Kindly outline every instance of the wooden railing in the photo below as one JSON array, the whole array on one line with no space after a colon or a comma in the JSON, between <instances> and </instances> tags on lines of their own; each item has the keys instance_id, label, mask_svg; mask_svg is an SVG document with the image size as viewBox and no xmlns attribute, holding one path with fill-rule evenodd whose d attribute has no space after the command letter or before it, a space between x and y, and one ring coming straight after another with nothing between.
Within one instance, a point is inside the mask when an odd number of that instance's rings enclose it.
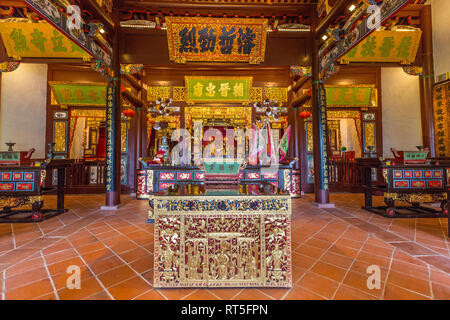
<instances>
[{"instance_id":1,"label":"wooden railing","mask_svg":"<svg viewBox=\"0 0 450 320\"><path fill-rule=\"evenodd\" d=\"M336 191L357 192L357 189L360 184L361 180L358 168L355 159L341 159L332 158L330 161L329 171L330 187L331 191Z\"/></svg>"},{"instance_id":2,"label":"wooden railing","mask_svg":"<svg viewBox=\"0 0 450 320\"><path fill-rule=\"evenodd\" d=\"M364 174L364 167L371 166L376 167L379 162L377 158L342 159L330 158L330 190L336 192L364 192L364 187L365 181ZM381 171L377 169L373 169L371 173L374 182L382 183Z\"/></svg>"},{"instance_id":3,"label":"wooden railing","mask_svg":"<svg viewBox=\"0 0 450 320\"><path fill-rule=\"evenodd\" d=\"M66 169L66 194L96 193L103 193L105 190L104 184L105 180L105 160L90 160L72 159L70 167ZM46 181L46 185L54 186L57 182L57 174L55 169L47 174Z\"/></svg>"}]
</instances>

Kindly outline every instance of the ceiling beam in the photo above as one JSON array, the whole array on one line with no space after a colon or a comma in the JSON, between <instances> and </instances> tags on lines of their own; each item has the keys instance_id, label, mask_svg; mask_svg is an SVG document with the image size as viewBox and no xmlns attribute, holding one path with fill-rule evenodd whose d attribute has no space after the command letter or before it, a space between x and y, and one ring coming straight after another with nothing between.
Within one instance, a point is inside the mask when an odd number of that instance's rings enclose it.
<instances>
[{"instance_id":1,"label":"ceiling beam","mask_svg":"<svg viewBox=\"0 0 450 320\"><path fill-rule=\"evenodd\" d=\"M95 0L80 0L81 4L83 5L83 9L85 9L89 11L93 14L94 18L98 19L104 26L109 33L112 34L114 33L114 24L110 16L99 6Z\"/></svg>"},{"instance_id":2,"label":"ceiling beam","mask_svg":"<svg viewBox=\"0 0 450 320\"><path fill-rule=\"evenodd\" d=\"M220 3L216 4L212 3L191 3L175 2L153 1L144 1L126 0L121 2L120 10L136 10L163 11L178 11L183 12L195 10L210 11L215 13L232 12L245 12L249 15L259 15L263 13L268 14L272 14L276 12L280 14L309 14L311 7L315 7L317 4L255 4L247 3L243 4L239 3L229 4Z\"/></svg>"},{"instance_id":3,"label":"ceiling beam","mask_svg":"<svg viewBox=\"0 0 450 320\"><path fill-rule=\"evenodd\" d=\"M27 7L27 6L24 1L10 0L0 0L0 6L5 7L10 7L23 8Z\"/></svg>"},{"instance_id":4,"label":"ceiling beam","mask_svg":"<svg viewBox=\"0 0 450 320\"><path fill-rule=\"evenodd\" d=\"M316 29L316 35L321 36L330 25L334 23L337 18L345 12L347 5L348 7L349 1L347 0L338 0L332 8L330 12L326 17L321 20L320 21L318 26Z\"/></svg>"}]
</instances>

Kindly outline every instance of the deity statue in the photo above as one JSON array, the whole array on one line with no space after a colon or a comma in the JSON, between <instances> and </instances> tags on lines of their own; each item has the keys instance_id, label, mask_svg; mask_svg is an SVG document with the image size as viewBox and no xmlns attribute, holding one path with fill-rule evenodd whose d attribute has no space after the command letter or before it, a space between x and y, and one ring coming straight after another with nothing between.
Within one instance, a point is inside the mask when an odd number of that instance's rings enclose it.
<instances>
[{"instance_id":1,"label":"deity statue","mask_svg":"<svg viewBox=\"0 0 450 320\"><path fill-rule=\"evenodd\" d=\"M267 257L267 266L272 266L272 270L281 270L281 265L283 258L284 254L284 250L280 249L278 243L276 243L271 255Z\"/></svg>"},{"instance_id":2,"label":"deity statue","mask_svg":"<svg viewBox=\"0 0 450 320\"><path fill-rule=\"evenodd\" d=\"M228 265L230 260L229 256L225 253L225 249L223 248L222 248L220 253L216 255L215 259L217 263L217 268L218 278L221 279L225 279L227 278L228 270Z\"/></svg>"},{"instance_id":3,"label":"deity statue","mask_svg":"<svg viewBox=\"0 0 450 320\"><path fill-rule=\"evenodd\" d=\"M164 265L164 269L167 270L171 270L172 268L173 263L174 253L171 249L170 246L166 246L166 247L163 252Z\"/></svg>"},{"instance_id":4,"label":"deity statue","mask_svg":"<svg viewBox=\"0 0 450 320\"><path fill-rule=\"evenodd\" d=\"M247 276L246 274L247 279L254 279L257 277L257 273L256 258L252 255L249 252L249 255L247 259L247 265L246 270Z\"/></svg>"},{"instance_id":5,"label":"deity statue","mask_svg":"<svg viewBox=\"0 0 450 320\"><path fill-rule=\"evenodd\" d=\"M191 279L198 279L200 274L199 271L202 265L202 261L203 245L200 243L197 247L197 251L193 248L189 254L188 259L188 277Z\"/></svg>"}]
</instances>

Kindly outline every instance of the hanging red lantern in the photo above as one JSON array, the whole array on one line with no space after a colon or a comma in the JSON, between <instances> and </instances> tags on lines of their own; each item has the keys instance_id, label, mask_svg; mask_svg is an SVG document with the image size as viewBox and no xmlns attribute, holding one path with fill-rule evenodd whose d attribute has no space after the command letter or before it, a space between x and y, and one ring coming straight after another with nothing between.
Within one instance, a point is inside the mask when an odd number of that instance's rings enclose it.
<instances>
[{"instance_id":1,"label":"hanging red lantern","mask_svg":"<svg viewBox=\"0 0 450 320\"><path fill-rule=\"evenodd\" d=\"M135 115L135 111L133 109L129 108L125 109L123 112L124 116L131 118L132 117Z\"/></svg>"},{"instance_id":2,"label":"hanging red lantern","mask_svg":"<svg viewBox=\"0 0 450 320\"><path fill-rule=\"evenodd\" d=\"M306 119L310 117L311 115L311 113L309 111L305 110L301 112L300 111L300 116L302 119Z\"/></svg>"},{"instance_id":3,"label":"hanging red lantern","mask_svg":"<svg viewBox=\"0 0 450 320\"><path fill-rule=\"evenodd\" d=\"M309 96L313 95L312 94L312 89L311 88L307 90L306 94Z\"/></svg>"}]
</instances>

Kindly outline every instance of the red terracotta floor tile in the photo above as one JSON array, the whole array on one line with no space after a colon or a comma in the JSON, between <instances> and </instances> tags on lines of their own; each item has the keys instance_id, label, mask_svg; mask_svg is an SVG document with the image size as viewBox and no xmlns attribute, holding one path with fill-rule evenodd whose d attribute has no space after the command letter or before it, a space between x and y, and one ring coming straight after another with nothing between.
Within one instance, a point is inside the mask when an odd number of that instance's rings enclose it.
<instances>
[{"instance_id":1,"label":"red terracotta floor tile","mask_svg":"<svg viewBox=\"0 0 450 320\"><path fill-rule=\"evenodd\" d=\"M430 298L408 290L393 284L391 284L386 286L385 292L383 298L383 299L388 300L429 300Z\"/></svg>"},{"instance_id":2,"label":"red terracotta floor tile","mask_svg":"<svg viewBox=\"0 0 450 320\"><path fill-rule=\"evenodd\" d=\"M304 269L308 269L315 263L316 259L310 257L305 255L294 252L292 252L292 265Z\"/></svg>"},{"instance_id":3,"label":"red terracotta floor tile","mask_svg":"<svg viewBox=\"0 0 450 320\"><path fill-rule=\"evenodd\" d=\"M77 288L71 289L65 287L59 290L58 291L59 298L62 300L84 300L89 297L102 291L103 289L95 278L92 277L80 282L80 289L75 289Z\"/></svg>"},{"instance_id":4,"label":"red terracotta floor tile","mask_svg":"<svg viewBox=\"0 0 450 320\"><path fill-rule=\"evenodd\" d=\"M110 270L118 267L124 265L123 261L122 261L118 258L115 256L110 256L99 260L95 260L91 262L87 262L92 271L96 274L100 274L106 272Z\"/></svg>"},{"instance_id":5,"label":"red terracotta floor tile","mask_svg":"<svg viewBox=\"0 0 450 320\"><path fill-rule=\"evenodd\" d=\"M415 292L419 294L427 296L431 296L430 286L429 281L409 276L403 273L401 273L391 270L387 280L387 284L391 284L390 283Z\"/></svg>"},{"instance_id":6,"label":"red terracotta floor tile","mask_svg":"<svg viewBox=\"0 0 450 320\"><path fill-rule=\"evenodd\" d=\"M370 295L365 292L356 289L352 287L345 285L341 285L343 286L340 286L336 293L334 297L335 300L380 300L377 297Z\"/></svg>"},{"instance_id":7,"label":"red terracotta floor tile","mask_svg":"<svg viewBox=\"0 0 450 320\"><path fill-rule=\"evenodd\" d=\"M367 283L369 275L364 275L360 273L356 272L349 272L345 278L343 282L344 285L351 287L355 289L376 297L379 298L382 296L382 291L384 284L382 281L380 284L380 289L369 289Z\"/></svg>"},{"instance_id":8,"label":"red terracotta floor tile","mask_svg":"<svg viewBox=\"0 0 450 320\"><path fill-rule=\"evenodd\" d=\"M49 294L45 294L41 296L31 299L33 300L57 300L55 293L47 293Z\"/></svg>"},{"instance_id":9,"label":"red terracotta floor tile","mask_svg":"<svg viewBox=\"0 0 450 320\"><path fill-rule=\"evenodd\" d=\"M169 300L180 300L182 299L193 292L198 289L190 288L166 288L162 289L158 288L155 288L156 291L161 294Z\"/></svg>"},{"instance_id":10,"label":"red terracotta floor tile","mask_svg":"<svg viewBox=\"0 0 450 320\"><path fill-rule=\"evenodd\" d=\"M101 291L97 293L86 298L85 300L110 300L112 299L105 291Z\"/></svg>"},{"instance_id":11,"label":"red terracotta floor tile","mask_svg":"<svg viewBox=\"0 0 450 320\"><path fill-rule=\"evenodd\" d=\"M424 257L419 257L419 259L427 263L440 269L441 270L450 274L450 258L442 256L422 256Z\"/></svg>"},{"instance_id":12,"label":"red terracotta floor tile","mask_svg":"<svg viewBox=\"0 0 450 320\"><path fill-rule=\"evenodd\" d=\"M337 254L333 252L326 252L322 257L320 261L327 263L346 269L350 266L353 260L353 258Z\"/></svg>"},{"instance_id":13,"label":"red terracotta floor tile","mask_svg":"<svg viewBox=\"0 0 450 320\"><path fill-rule=\"evenodd\" d=\"M413 242L409 241L410 242L396 242L392 243L392 245L401 250L411 255L431 255L435 254L435 252L425 247Z\"/></svg>"},{"instance_id":14,"label":"red terracotta floor tile","mask_svg":"<svg viewBox=\"0 0 450 320\"><path fill-rule=\"evenodd\" d=\"M257 289L256 289L250 288L252 289L244 289L231 300L272 300L274 299L266 295L262 292Z\"/></svg>"},{"instance_id":15,"label":"red terracotta floor tile","mask_svg":"<svg viewBox=\"0 0 450 320\"><path fill-rule=\"evenodd\" d=\"M432 290L433 296L435 299L444 300L450 300L450 287L439 283L432 282Z\"/></svg>"},{"instance_id":16,"label":"red terracotta floor tile","mask_svg":"<svg viewBox=\"0 0 450 320\"><path fill-rule=\"evenodd\" d=\"M84 263L79 256L65 260L57 262L53 264L48 265L48 269L51 275L56 275L63 272L66 273L69 267L72 266L77 266L81 268L84 264Z\"/></svg>"},{"instance_id":17,"label":"red terracotta floor tile","mask_svg":"<svg viewBox=\"0 0 450 320\"><path fill-rule=\"evenodd\" d=\"M283 299L365 299L380 298L384 289L386 299L403 299L424 298L449 299L450 277L450 253L447 236L447 219L386 219L360 209L364 200L362 194L332 194L332 200L338 208L331 210L319 210L311 205L312 197L307 195L301 199L293 199L292 234L292 274L294 287L290 289L272 288L153 289L153 239L154 225L146 224L147 202L135 200L131 197L123 196L124 206L114 213L97 211L105 199L102 195L66 196L66 206L71 207L71 212L39 224L0 225L0 289L6 288L5 299L17 297L35 299L56 299L41 256L43 254L54 285L61 299L110 299L111 295L118 299L194 299ZM82 283L85 289L72 291L66 288L67 268L71 264L80 265ZM367 267L373 264L381 266L382 290L369 290L367 286ZM46 196L46 204L56 205L54 196ZM374 203L382 204L382 197L375 197ZM6 282L2 284L2 272L5 268Z\"/></svg>"},{"instance_id":18,"label":"red terracotta floor tile","mask_svg":"<svg viewBox=\"0 0 450 320\"><path fill-rule=\"evenodd\" d=\"M333 280L337 282L341 282L343 279L346 273L346 269L341 268L330 264L319 261L311 268L311 271L320 275L328 278Z\"/></svg>"},{"instance_id":19,"label":"red terracotta floor tile","mask_svg":"<svg viewBox=\"0 0 450 320\"><path fill-rule=\"evenodd\" d=\"M16 264L6 270L6 277L11 277L37 268L44 267L44 263L42 257L38 257L33 259L23 261Z\"/></svg>"},{"instance_id":20,"label":"red terracotta floor tile","mask_svg":"<svg viewBox=\"0 0 450 320\"><path fill-rule=\"evenodd\" d=\"M432 268L430 268L430 279L433 283L434 282L450 287L450 275L447 273L443 272L439 270L436 270Z\"/></svg>"},{"instance_id":21,"label":"red terracotta floor tile","mask_svg":"<svg viewBox=\"0 0 450 320\"><path fill-rule=\"evenodd\" d=\"M219 297L216 296L208 290L200 289L198 290L197 290L187 296L182 299L184 300L219 300Z\"/></svg>"},{"instance_id":22,"label":"red terracotta floor tile","mask_svg":"<svg viewBox=\"0 0 450 320\"><path fill-rule=\"evenodd\" d=\"M290 289L288 288L260 288L258 290L267 295L271 297L276 300L278 300L282 298L288 293Z\"/></svg>"},{"instance_id":23,"label":"red terracotta floor tile","mask_svg":"<svg viewBox=\"0 0 450 320\"><path fill-rule=\"evenodd\" d=\"M123 281L134 277L137 275L131 268L126 265L124 265L117 268L115 268L105 272L98 275L98 279L102 282L105 287L110 287L118 283Z\"/></svg>"},{"instance_id":24,"label":"red terracotta floor tile","mask_svg":"<svg viewBox=\"0 0 450 320\"><path fill-rule=\"evenodd\" d=\"M67 249L65 250L45 255L44 257L47 265L53 264L59 262L77 257L79 255L72 249Z\"/></svg>"},{"instance_id":25,"label":"red terracotta floor tile","mask_svg":"<svg viewBox=\"0 0 450 320\"><path fill-rule=\"evenodd\" d=\"M67 286L67 282L69 281L73 281L73 277L72 279L73 273L72 269L70 273L64 272L59 273L52 276L53 283L57 291L58 290L68 287ZM80 266L80 281L82 282L88 279L93 277L93 275L90 271L87 266L83 265L84 266Z\"/></svg>"},{"instance_id":26,"label":"red terracotta floor tile","mask_svg":"<svg viewBox=\"0 0 450 320\"><path fill-rule=\"evenodd\" d=\"M48 274L46 269L44 267L40 267L35 269L34 269L14 276L6 278L5 283L5 287L7 291L30 284L34 282L48 278Z\"/></svg>"},{"instance_id":27,"label":"red terracotta floor tile","mask_svg":"<svg viewBox=\"0 0 450 320\"><path fill-rule=\"evenodd\" d=\"M82 246L77 247L77 250L80 255L84 255L87 254L100 250L105 249L105 246L100 242L92 242L94 243L89 243Z\"/></svg>"},{"instance_id":28,"label":"red terracotta floor tile","mask_svg":"<svg viewBox=\"0 0 450 320\"><path fill-rule=\"evenodd\" d=\"M135 277L124 281L107 289L113 297L117 300L127 300L132 299L149 290L153 288L140 277Z\"/></svg>"},{"instance_id":29,"label":"red terracotta floor tile","mask_svg":"<svg viewBox=\"0 0 450 320\"><path fill-rule=\"evenodd\" d=\"M230 300L235 296L240 293L243 289L239 288L229 288L231 289L225 288L208 288L208 290L216 296L223 300Z\"/></svg>"},{"instance_id":30,"label":"red terracotta floor tile","mask_svg":"<svg viewBox=\"0 0 450 320\"><path fill-rule=\"evenodd\" d=\"M134 298L133 300L165 300L165 298L156 290L152 289L152 290L146 292Z\"/></svg>"},{"instance_id":31,"label":"red terracotta floor tile","mask_svg":"<svg viewBox=\"0 0 450 320\"><path fill-rule=\"evenodd\" d=\"M312 272L309 272L295 284L299 286L309 290L310 291L326 298L329 299L332 297L337 288L339 283L335 281Z\"/></svg>"},{"instance_id":32,"label":"red terracotta floor tile","mask_svg":"<svg viewBox=\"0 0 450 320\"><path fill-rule=\"evenodd\" d=\"M138 247L121 253L120 252L119 256L128 263L130 263L139 259L143 257L141 256L148 255L148 251L142 248L143 247Z\"/></svg>"},{"instance_id":33,"label":"red terracotta floor tile","mask_svg":"<svg viewBox=\"0 0 450 320\"><path fill-rule=\"evenodd\" d=\"M42 280L35 282L25 286L19 287L9 291L5 291L5 300L26 300L35 298L53 292L53 288L49 279L42 279Z\"/></svg>"},{"instance_id":34,"label":"red terracotta floor tile","mask_svg":"<svg viewBox=\"0 0 450 320\"><path fill-rule=\"evenodd\" d=\"M314 293L304 288L297 286L295 286L289 291L288 292L284 298L284 300L325 300L325 298Z\"/></svg>"},{"instance_id":35,"label":"red terracotta floor tile","mask_svg":"<svg viewBox=\"0 0 450 320\"><path fill-rule=\"evenodd\" d=\"M152 255L148 255L148 254L141 258L130 263L130 266L139 273L142 273L149 270L150 269L152 269L154 264L154 258Z\"/></svg>"}]
</instances>

